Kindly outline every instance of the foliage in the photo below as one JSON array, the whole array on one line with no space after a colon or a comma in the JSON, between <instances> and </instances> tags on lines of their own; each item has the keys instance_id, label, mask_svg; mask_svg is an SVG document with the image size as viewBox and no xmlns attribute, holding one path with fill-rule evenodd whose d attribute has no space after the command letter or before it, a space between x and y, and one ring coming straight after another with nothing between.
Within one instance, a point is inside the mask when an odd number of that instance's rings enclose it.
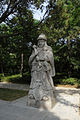
<instances>
[{"instance_id":1,"label":"foliage","mask_svg":"<svg viewBox=\"0 0 80 120\"><path fill-rule=\"evenodd\" d=\"M10 16L17 16L17 14L18 10L24 7L27 9L28 9L32 6L30 5L34 5L37 9L42 6L41 4L45 1L43 0L37 0L39 1L35 0L26 0L28 1L24 0L12 0L14 1L10 0L4 0L0 1L0 23L5 22L9 19L10 19Z\"/></svg>"},{"instance_id":2,"label":"foliage","mask_svg":"<svg viewBox=\"0 0 80 120\"><path fill-rule=\"evenodd\" d=\"M1 48L0 55L1 59L0 60L1 65L0 70L3 74L5 73L9 75L13 74L17 74L20 73L21 69L21 56L23 53L24 71L24 72L29 71L28 61L31 51L31 46L30 48L29 43L33 43L37 35L37 28L35 27L38 23L37 21L33 20L32 12L29 10L28 10L24 7L18 10L18 14L17 17L13 17L10 21L7 22L7 24L1 24L0 27L0 39L1 37L0 46L0 50Z\"/></svg>"},{"instance_id":3,"label":"foliage","mask_svg":"<svg viewBox=\"0 0 80 120\"><path fill-rule=\"evenodd\" d=\"M69 84L73 85L77 82L76 78L66 78L68 79L63 79L62 82L64 84Z\"/></svg>"},{"instance_id":4,"label":"foliage","mask_svg":"<svg viewBox=\"0 0 80 120\"><path fill-rule=\"evenodd\" d=\"M19 74L8 76L4 76L6 77L1 76L1 80L0 81L2 82L6 82L17 83L26 84L24 83L29 84L30 82L30 74L28 73L24 73L24 77L21 76L21 74Z\"/></svg>"},{"instance_id":5,"label":"foliage","mask_svg":"<svg viewBox=\"0 0 80 120\"><path fill-rule=\"evenodd\" d=\"M16 75L9 76L1 77L1 82L9 82L13 81L16 82L13 80L17 80L15 79L20 80L21 76L22 75L18 74Z\"/></svg>"},{"instance_id":6,"label":"foliage","mask_svg":"<svg viewBox=\"0 0 80 120\"><path fill-rule=\"evenodd\" d=\"M4 2L0 1L0 5L2 5L0 9L0 20L4 21L6 22L1 24L0 25L0 67L1 79L4 80L18 82L30 83L30 69L28 64L28 60L33 48L32 47L33 44L37 44L37 39L38 35L42 33L46 34L46 35L48 39L48 43L52 48L54 55L55 66L56 72L56 77L53 79L58 83L66 83L75 84L75 80L66 78L77 78L77 82L79 83L80 79L80 32L80 0L57 0L54 4L54 1L48 1L48 5L46 6L47 12L48 13L46 18L45 18L43 22L38 21L33 19L33 15L31 10L29 10L29 7L33 4L38 8L42 8L44 0L39 1L41 0L35 1L37 0L27 1L21 1L16 5L16 2L18 2L18 0L14 1L15 3L10 2L10 6L9 4L9 0L7 1L5 0ZM12 10L11 14L11 18L8 13L9 13L13 7L15 5L17 6ZM6 10L5 8L4 10L4 5L8 5ZM7 9L10 10L5 13L6 12ZM60 78L65 80L59 80ZM4 16L4 12L5 14L5 16ZM4 20L2 18L4 17ZM3 75L4 77L1 76Z\"/></svg>"},{"instance_id":7,"label":"foliage","mask_svg":"<svg viewBox=\"0 0 80 120\"><path fill-rule=\"evenodd\" d=\"M80 85L80 79L74 78L61 78L63 79L58 79L54 80L54 83L57 84L68 85L68 84L72 85L76 85L76 84ZM79 82L78 83L78 81L79 81Z\"/></svg>"},{"instance_id":8,"label":"foliage","mask_svg":"<svg viewBox=\"0 0 80 120\"><path fill-rule=\"evenodd\" d=\"M80 78L79 72L80 70L80 65L79 67L80 61L80 53L79 55L80 47L80 37L79 39L80 31L80 19L79 21L80 15L80 2L78 0L73 2L72 0L67 0L69 1L63 0L57 0L54 6L54 3L53 5L49 11L49 15L45 20L44 22L40 27L39 33L41 31L47 35L48 37L48 43L53 49L54 54L56 71L62 73L60 72L65 73L63 72L67 73L67 77L78 77ZM76 3L76 4L73 3L77 2Z\"/></svg>"}]
</instances>

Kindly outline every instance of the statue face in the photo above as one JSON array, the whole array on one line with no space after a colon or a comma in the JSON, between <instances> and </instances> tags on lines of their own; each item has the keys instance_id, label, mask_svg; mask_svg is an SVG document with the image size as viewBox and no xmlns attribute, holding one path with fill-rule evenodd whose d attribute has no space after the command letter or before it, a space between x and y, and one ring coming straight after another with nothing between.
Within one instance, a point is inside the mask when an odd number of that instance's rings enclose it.
<instances>
[{"instance_id":1,"label":"statue face","mask_svg":"<svg viewBox=\"0 0 80 120\"><path fill-rule=\"evenodd\" d=\"M38 47L42 48L43 46L44 48L45 42L45 41L41 39L41 40L38 41Z\"/></svg>"}]
</instances>

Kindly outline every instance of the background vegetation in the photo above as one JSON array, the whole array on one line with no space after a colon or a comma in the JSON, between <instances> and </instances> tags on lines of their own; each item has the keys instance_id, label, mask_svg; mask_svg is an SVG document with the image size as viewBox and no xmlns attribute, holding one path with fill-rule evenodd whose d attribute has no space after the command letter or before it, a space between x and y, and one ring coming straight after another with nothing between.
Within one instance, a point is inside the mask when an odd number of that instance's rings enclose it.
<instances>
[{"instance_id":1,"label":"background vegetation","mask_svg":"<svg viewBox=\"0 0 80 120\"><path fill-rule=\"evenodd\" d=\"M48 39L48 44L52 47L54 55L55 63L56 75L54 79L54 83L57 84L72 84L72 85L76 84L80 85L80 0L57 0L59 1L54 0L50 0L48 1L48 5L46 7L46 17L45 17L40 21L34 19L33 16L32 11L28 8L31 8L31 5L33 5L38 9L44 10L43 9L43 4L44 0L27 0L29 1L21 0L7 0L3 1L0 1L0 52L0 81L4 81L21 83L25 83L29 84L30 82L30 69L28 64L28 60L32 50L32 46L33 44L37 44L37 39L38 35L42 33L46 34L46 35Z\"/></svg>"}]
</instances>

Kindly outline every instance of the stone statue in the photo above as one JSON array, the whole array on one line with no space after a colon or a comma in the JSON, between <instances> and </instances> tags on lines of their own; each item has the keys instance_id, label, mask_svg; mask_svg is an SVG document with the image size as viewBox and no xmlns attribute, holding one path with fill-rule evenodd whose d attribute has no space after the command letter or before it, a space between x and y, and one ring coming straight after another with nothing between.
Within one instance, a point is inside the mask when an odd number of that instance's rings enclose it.
<instances>
[{"instance_id":1,"label":"stone statue","mask_svg":"<svg viewBox=\"0 0 80 120\"><path fill-rule=\"evenodd\" d=\"M33 51L29 59L29 64L31 68L31 80L30 89L28 95L27 105L37 107L46 109L51 108L52 108L55 102L54 90L54 86L52 77L56 76L55 75L54 60L53 56L52 49L51 47L47 45L47 39L45 35L43 34L39 35L39 36L37 40L38 40L38 45L33 45Z\"/></svg>"}]
</instances>

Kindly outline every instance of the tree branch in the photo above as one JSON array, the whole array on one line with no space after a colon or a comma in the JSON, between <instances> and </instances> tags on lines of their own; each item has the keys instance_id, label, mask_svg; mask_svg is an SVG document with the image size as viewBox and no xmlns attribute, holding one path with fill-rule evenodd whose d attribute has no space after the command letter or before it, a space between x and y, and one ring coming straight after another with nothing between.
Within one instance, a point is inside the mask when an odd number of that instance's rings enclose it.
<instances>
[{"instance_id":1,"label":"tree branch","mask_svg":"<svg viewBox=\"0 0 80 120\"><path fill-rule=\"evenodd\" d=\"M22 0L20 0L17 2L15 2L15 3L12 7L10 11L9 10L11 4L11 0L10 1L10 2L8 6L6 11L4 12L0 18L0 23L4 22L7 17L11 14L16 7Z\"/></svg>"}]
</instances>

